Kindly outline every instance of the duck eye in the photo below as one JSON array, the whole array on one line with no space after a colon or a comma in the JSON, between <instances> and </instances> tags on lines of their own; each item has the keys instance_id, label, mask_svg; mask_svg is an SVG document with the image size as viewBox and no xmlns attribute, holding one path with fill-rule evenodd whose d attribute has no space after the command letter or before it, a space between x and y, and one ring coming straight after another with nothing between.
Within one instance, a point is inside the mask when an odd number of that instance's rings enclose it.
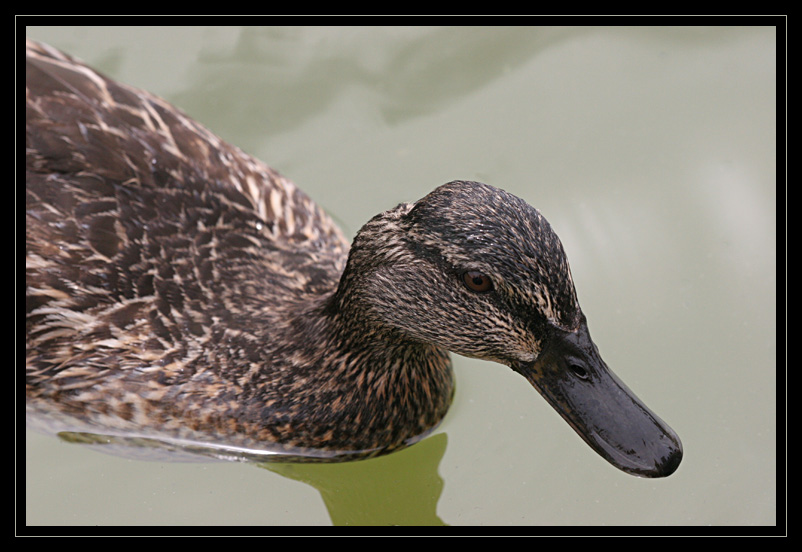
<instances>
[{"instance_id":1,"label":"duck eye","mask_svg":"<svg viewBox=\"0 0 802 552\"><path fill-rule=\"evenodd\" d=\"M478 271L468 271L463 274L463 282L469 290L476 292L486 292L492 289L492 282L490 277Z\"/></svg>"}]
</instances>

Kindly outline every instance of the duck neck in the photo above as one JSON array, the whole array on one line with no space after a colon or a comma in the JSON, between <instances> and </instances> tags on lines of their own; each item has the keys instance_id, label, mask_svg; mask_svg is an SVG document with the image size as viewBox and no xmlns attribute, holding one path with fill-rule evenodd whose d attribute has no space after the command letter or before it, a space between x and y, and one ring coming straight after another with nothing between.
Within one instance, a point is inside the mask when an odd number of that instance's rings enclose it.
<instances>
[{"instance_id":1,"label":"duck neck","mask_svg":"<svg viewBox=\"0 0 802 552\"><path fill-rule=\"evenodd\" d=\"M404 446L424 436L440 422L449 407L453 392L453 374L448 354L432 345L412 342L393 332L373 328L365 318L342 304L335 293L320 300L312 311L297 317L295 340L308 352L308 343L321 343L314 351L315 359L308 358L305 376L313 380L305 381L298 391L315 394L303 403L316 405L313 412L306 411L302 418L307 427L314 430L327 449L343 451L386 451Z\"/></svg>"}]
</instances>

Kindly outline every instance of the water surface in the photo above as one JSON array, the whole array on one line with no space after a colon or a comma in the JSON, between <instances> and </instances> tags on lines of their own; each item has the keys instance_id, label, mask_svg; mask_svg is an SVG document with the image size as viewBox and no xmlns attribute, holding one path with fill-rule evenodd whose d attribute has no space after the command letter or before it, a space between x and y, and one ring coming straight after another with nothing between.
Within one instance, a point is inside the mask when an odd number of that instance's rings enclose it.
<instances>
[{"instance_id":1,"label":"water surface","mask_svg":"<svg viewBox=\"0 0 802 552\"><path fill-rule=\"evenodd\" d=\"M292 467L270 471L241 463L164 463L119 458L29 431L26 436L26 520L28 524L196 524L323 525L351 523L484 525L551 524L768 525L776 522L776 332L775 31L771 28L202 28L112 28L28 27L28 36L68 51L115 78L164 96L223 137L282 171L333 215L350 237L375 213L421 197L438 185L454 179L481 180L515 193L542 211L562 239L592 335L609 366L681 436L686 455L677 473L664 480L639 479L618 471L591 451L525 381L504 366L456 357L457 391L453 408L433 438L394 456L337 467Z\"/></svg>"}]
</instances>

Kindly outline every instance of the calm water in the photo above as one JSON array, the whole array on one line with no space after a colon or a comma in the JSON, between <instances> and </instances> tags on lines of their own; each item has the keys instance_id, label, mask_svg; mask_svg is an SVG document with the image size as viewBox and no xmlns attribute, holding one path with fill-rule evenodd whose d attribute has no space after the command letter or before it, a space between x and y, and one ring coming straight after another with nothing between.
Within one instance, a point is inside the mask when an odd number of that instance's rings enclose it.
<instances>
[{"instance_id":1,"label":"calm water","mask_svg":"<svg viewBox=\"0 0 802 552\"><path fill-rule=\"evenodd\" d=\"M28 28L28 34L80 57L111 76L163 96L230 141L281 170L327 209L351 236L375 213L423 196L440 183L459 178L485 181L518 195L541 210L562 238L592 334L610 367L681 436L686 455L677 473L664 480L639 479L618 471L593 453L521 377L502 366L456 357L457 394L451 411L435 436L406 451L380 459L338 466L280 466L269 470L237 463L186 464L138 461L110 456L28 431L26 438L26 519L28 524L202 524L321 525L354 523L479 525L556 524L768 525L776 522L776 332L775 31L771 28L134 28Z\"/></svg>"}]
</instances>

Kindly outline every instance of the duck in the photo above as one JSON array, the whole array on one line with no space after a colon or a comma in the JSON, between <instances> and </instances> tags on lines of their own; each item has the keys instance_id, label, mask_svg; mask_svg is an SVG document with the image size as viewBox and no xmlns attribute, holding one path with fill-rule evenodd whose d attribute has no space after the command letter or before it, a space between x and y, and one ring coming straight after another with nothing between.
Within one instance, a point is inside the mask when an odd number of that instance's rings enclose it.
<instances>
[{"instance_id":1,"label":"duck","mask_svg":"<svg viewBox=\"0 0 802 552\"><path fill-rule=\"evenodd\" d=\"M48 44L26 41L26 407L81 421L86 427L197 442L214 442L274 452L283 461L344 461L383 455L411 445L432 433L445 417L454 396L455 378L449 353L496 362L510 367L533 386L590 447L619 470L642 477L666 477L678 469L683 453L679 437L607 368L591 338L561 241L541 213L518 196L484 183L458 179L439 186L416 202L402 203L369 219L350 242L325 211L282 174L220 138L167 102L147 92L113 80Z\"/></svg>"}]
</instances>

